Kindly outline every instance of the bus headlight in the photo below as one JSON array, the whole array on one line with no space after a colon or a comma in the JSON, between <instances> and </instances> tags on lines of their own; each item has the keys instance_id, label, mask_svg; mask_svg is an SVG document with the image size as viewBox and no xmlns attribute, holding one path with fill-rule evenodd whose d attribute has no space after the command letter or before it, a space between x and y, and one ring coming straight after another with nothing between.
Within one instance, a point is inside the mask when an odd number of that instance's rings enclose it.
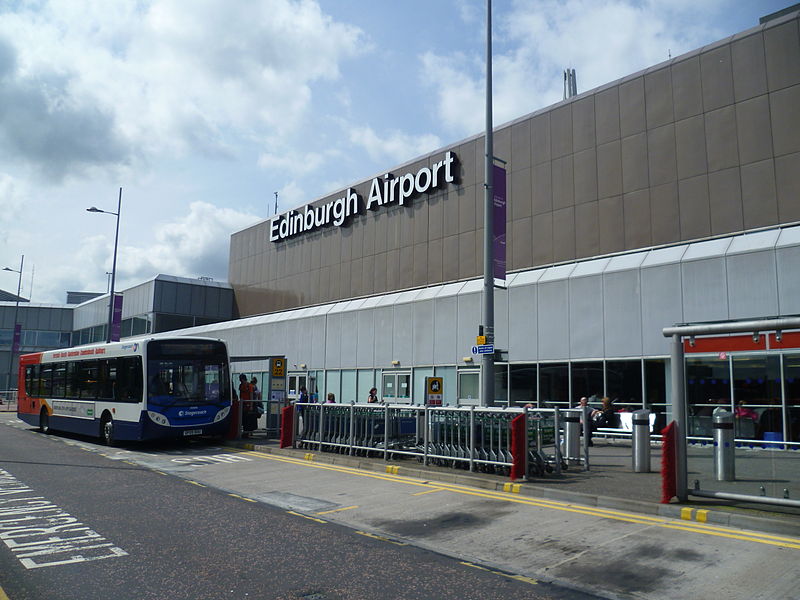
<instances>
[{"instance_id":1,"label":"bus headlight","mask_svg":"<svg viewBox=\"0 0 800 600\"><path fill-rule=\"evenodd\" d=\"M228 415L230 411L230 407L229 406L222 409L216 414L214 419L214 423L216 423L226 418Z\"/></svg>"},{"instance_id":2,"label":"bus headlight","mask_svg":"<svg viewBox=\"0 0 800 600\"><path fill-rule=\"evenodd\" d=\"M163 415L159 413L152 411L147 411L149 418L154 422L159 425L169 427L170 423L168 419Z\"/></svg>"}]
</instances>

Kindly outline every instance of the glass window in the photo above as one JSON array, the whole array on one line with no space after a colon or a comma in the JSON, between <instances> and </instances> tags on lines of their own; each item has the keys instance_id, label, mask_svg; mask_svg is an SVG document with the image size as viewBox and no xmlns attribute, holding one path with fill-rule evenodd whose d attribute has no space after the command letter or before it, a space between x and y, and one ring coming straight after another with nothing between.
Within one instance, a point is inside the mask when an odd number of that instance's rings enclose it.
<instances>
[{"instance_id":1,"label":"glass window","mask_svg":"<svg viewBox=\"0 0 800 600\"><path fill-rule=\"evenodd\" d=\"M603 362L580 362L571 364L572 388L573 404L577 405L579 398L583 397L592 398L590 397L601 398L604 396Z\"/></svg>"},{"instance_id":2,"label":"glass window","mask_svg":"<svg viewBox=\"0 0 800 600\"><path fill-rule=\"evenodd\" d=\"M12 329L0 329L0 345L5 346L10 346L12 343Z\"/></svg>"},{"instance_id":3,"label":"glass window","mask_svg":"<svg viewBox=\"0 0 800 600\"><path fill-rule=\"evenodd\" d=\"M411 384L411 373L397 373L397 402L410 403L412 391Z\"/></svg>"},{"instance_id":4,"label":"glass window","mask_svg":"<svg viewBox=\"0 0 800 600\"><path fill-rule=\"evenodd\" d=\"M70 362L66 364L65 395L66 398L79 398L78 370L78 364L75 362Z\"/></svg>"},{"instance_id":5,"label":"glass window","mask_svg":"<svg viewBox=\"0 0 800 600\"><path fill-rule=\"evenodd\" d=\"M377 387L375 383L375 372L371 369L363 369L358 371L357 376L358 383L357 398L357 402L366 402L369 392L372 387Z\"/></svg>"},{"instance_id":6,"label":"glass window","mask_svg":"<svg viewBox=\"0 0 800 600\"><path fill-rule=\"evenodd\" d=\"M787 421L789 438L791 441L800 442L800 355L790 355L788 354L783 356L783 360L785 384L785 399L787 407Z\"/></svg>"},{"instance_id":7,"label":"glass window","mask_svg":"<svg viewBox=\"0 0 800 600\"><path fill-rule=\"evenodd\" d=\"M53 369L53 364L45 364L41 366L40 373L40 379L37 394L41 397L51 397L53 392L53 381L52 383Z\"/></svg>"},{"instance_id":8,"label":"glass window","mask_svg":"<svg viewBox=\"0 0 800 600\"><path fill-rule=\"evenodd\" d=\"M434 369L430 367L428 368L417 368L413 370L414 386L413 400L415 404L425 404L427 392L426 387L426 377L434 377Z\"/></svg>"},{"instance_id":9,"label":"glass window","mask_svg":"<svg viewBox=\"0 0 800 600\"><path fill-rule=\"evenodd\" d=\"M71 346L72 333L68 332L61 332L59 335L59 340L58 347L67 347Z\"/></svg>"},{"instance_id":10,"label":"glass window","mask_svg":"<svg viewBox=\"0 0 800 600\"><path fill-rule=\"evenodd\" d=\"M685 359L686 371L686 382L687 414L689 421L688 435L709 437L713 434L711 429L713 410L719 407L731 410L731 397L728 359L721 359L714 357L691 357Z\"/></svg>"},{"instance_id":11,"label":"glass window","mask_svg":"<svg viewBox=\"0 0 800 600\"><path fill-rule=\"evenodd\" d=\"M83 399L96 399L98 396L99 377L98 372L98 361L94 360L81 361L76 363L76 374L75 393L78 398Z\"/></svg>"},{"instance_id":12,"label":"glass window","mask_svg":"<svg viewBox=\"0 0 800 600\"><path fill-rule=\"evenodd\" d=\"M117 359L115 373L109 375L116 388L115 400L125 402L140 402L142 398L143 383L142 378L142 366L141 357L126 357Z\"/></svg>"},{"instance_id":13,"label":"glass window","mask_svg":"<svg viewBox=\"0 0 800 600\"><path fill-rule=\"evenodd\" d=\"M29 347L37 345L36 340L37 336L37 332L32 330L22 330L21 335L21 345Z\"/></svg>"},{"instance_id":14,"label":"glass window","mask_svg":"<svg viewBox=\"0 0 800 600\"><path fill-rule=\"evenodd\" d=\"M509 395L511 405L532 403L535 407L537 400L536 388L537 366L534 364L526 365L510 365L510 386Z\"/></svg>"},{"instance_id":15,"label":"glass window","mask_svg":"<svg viewBox=\"0 0 800 600\"><path fill-rule=\"evenodd\" d=\"M333 393L337 403L341 401L340 389L341 373L340 371L327 371L326 376L325 394L321 400L324 402L327 400L327 393Z\"/></svg>"},{"instance_id":16,"label":"glass window","mask_svg":"<svg viewBox=\"0 0 800 600\"><path fill-rule=\"evenodd\" d=\"M645 369L645 407L657 414L654 428L659 431L665 427L667 423L667 414L669 411L669 405L671 401L667 396L667 391L666 387L667 381L666 371L667 367L667 359L648 359L644 361Z\"/></svg>"},{"instance_id":17,"label":"glass window","mask_svg":"<svg viewBox=\"0 0 800 600\"><path fill-rule=\"evenodd\" d=\"M443 405L456 405L458 400L457 389L457 371L456 367L436 367L434 373L436 377L442 377L444 390Z\"/></svg>"},{"instance_id":18,"label":"glass window","mask_svg":"<svg viewBox=\"0 0 800 600\"><path fill-rule=\"evenodd\" d=\"M356 374L356 370L344 370L341 374L341 397L336 400L339 402L346 403L357 402Z\"/></svg>"},{"instance_id":19,"label":"glass window","mask_svg":"<svg viewBox=\"0 0 800 600\"><path fill-rule=\"evenodd\" d=\"M509 391L508 364L503 363L498 363L495 365L494 380L494 385L495 405L508 405Z\"/></svg>"},{"instance_id":20,"label":"glass window","mask_svg":"<svg viewBox=\"0 0 800 600\"><path fill-rule=\"evenodd\" d=\"M480 403L480 371L476 370L463 370L458 372L458 382L459 404L464 404L471 405Z\"/></svg>"},{"instance_id":21,"label":"glass window","mask_svg":"<svg viewBox=\"0 0 800 600\"><path fill-rule=\"evenodd\" d=\"M37 345L39 346L56 348L59 347L61 339L61 333L54 331L39 331L37 337Z\"/></svg>"},{"instance_id":22,"label":"glass window","mask_svg":"<svg viewBox=\"0 0 800 600\"><path fill-rule=\"evenodd\" d=\"M632 411L642 408L642 364L640 360L632 361L606 361L606 378L607 394L619 408L627 408Z\"/></svg>"},{"instance_id":23,"label":"glass window","mask_svg":"<svg viewBox=\"0 0 800 600\"><path fill-rule=\"evenodd\" d=\"M782 439L783 429L783 419L781 404L780 357L776 355L763 355L759 356L734 356L732 360L735 409L738 437L765 439ZM769 433L774 435L764 435Z\"/></svg>"},{"instance_id":24,"label":"glass window","mask_svg":"<svg viewBox=\"0 0 800 600\"><path fill-rule=\"evenodd\" d=\"M52 397L57 398L63 398L66 394L66 363L53 363Z\"/></svg>"},{"instance_id":25,"label":"glass window","mask_svg":"<svg viewBox=\"0 0 800 600\"><path fill-rule=\"evenodd\" d=\"M567 363L548 363L539 365L539 379L540 407L544 408L561 407L569 406L569 367Z\"/></svg>"},{"instance_id":26,"label":"glass window","mask_svg":"<svg viewBox=\"0 0 800 600\"><path fill-rule=\"evenodd\" d=\"M396 386L397 384L395 375L392 373L383 373L382 378L382 390L381 397L382 401L389 403L390 402L395 402L397 395L397 391Z\"/></svg>"}]
</instances>

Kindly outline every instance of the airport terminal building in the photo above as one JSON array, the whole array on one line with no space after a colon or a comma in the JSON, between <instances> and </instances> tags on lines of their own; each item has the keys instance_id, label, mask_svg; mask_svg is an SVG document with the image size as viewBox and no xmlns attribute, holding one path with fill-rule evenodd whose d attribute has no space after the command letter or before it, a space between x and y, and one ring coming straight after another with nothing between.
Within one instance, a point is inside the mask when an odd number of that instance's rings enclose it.
<instances>
[{"instance_id":1,"label":"airport terminal building","mask_svg":"<svg viewBox=\"0 0 800 600\"><path fill-rule=\"evenodd\" d=\"M608 396L633 409L645 406L667 417L670 346L661 329L677 324L800 315L800 13L792 12L725 39L496 127L494 155L505 162L507 195L506 228L507 286L495 292L495 346L505 351L495 370L496 402L566 407L582 396ZM480 320L483 258L484 136L476 135L382 172L231 236L229 280L241 319L185 329L181 333L226 338L233 354L254 359L233 365L235 370L264 375L268 356L286 356L291 397L303 383L320 396L332 391L339 402L363 401L374 384L385 401L423 403L425 376L443 376L445 404L480 404L479 361L471 353ZM744 433L757 439L765 430L800 443L800 338L786 334L780 344L731 337L729 343L688 348L686 363L690 416L696 405L733 407L741 399L760 412L780 415Z\"/></svg>"},{"instance_id":2,"label":"airport terminal building","mask_svg":"<svg viewBox=\"0 0 800 600\"><path fill-rule=\"evenodd\" d=\"M665 411L669 390L669 343L661 329L676 324L800 315L800 18L796 11L495 128L495 156L504 161L507 173L507 289L496 290L495 346L506 351L496 369L496 402L568 406L582 396L610 396L623 405ZM476 135L376 175L232 235L229 277L242 319L186 331L224 337L240 356L285 355L290 371L290 396L304 382L321 396L332 391L340 401L363 401L374 384L383 400L422 403L425 376L443 376L446 403L480 403L479 362L471 353L481 315L484 158L484 135ZM800 440L800 341L786 335L777 349L732 338L728 347L690 347L686 365L688 402L731 407L741 399L764 413L780 407L779 429L786 439ZM255 361L237 368L257 373L266 370L266 362Z\"/></svg>"}]
</instances>

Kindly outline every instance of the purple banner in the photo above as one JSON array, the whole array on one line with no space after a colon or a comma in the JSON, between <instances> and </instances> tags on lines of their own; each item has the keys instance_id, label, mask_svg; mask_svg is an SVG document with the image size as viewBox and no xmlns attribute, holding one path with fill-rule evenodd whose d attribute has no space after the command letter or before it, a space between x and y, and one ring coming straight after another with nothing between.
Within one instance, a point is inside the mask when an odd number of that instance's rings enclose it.
<instances>
[{"instance_id":1,"label":"purple banner","mask_svg":"<svg viewBox=\"0 0 800 600\"><path fill-rule=\"evenodd\" d=\"M12 347L12 355L17 353L19 351L21 335L21 324L17 323L14 328Z\"/></svg>"},{"instance_id":2,"label":"purple banner","mask_svg":"<svg viewBox=\"0 0 800 600\"><path fill-rule=\"evenodd\" d=\"M504 282L506 277L506 171L504 167L493 164L493 253L494 257L493 264L493 276L495 280L500 280Z\"/></svg>"},{"instance_id":3,"label":"purple banner","mask_svg":"<svg viewBox=\"0 0 800 600\"><path fill-rule=\"evenodd\" d=\"M122 312L123 296L120 294L115 294L112 320L111 335L111 341L120 341L121 330Z\"/></svg>"}]
</instances>

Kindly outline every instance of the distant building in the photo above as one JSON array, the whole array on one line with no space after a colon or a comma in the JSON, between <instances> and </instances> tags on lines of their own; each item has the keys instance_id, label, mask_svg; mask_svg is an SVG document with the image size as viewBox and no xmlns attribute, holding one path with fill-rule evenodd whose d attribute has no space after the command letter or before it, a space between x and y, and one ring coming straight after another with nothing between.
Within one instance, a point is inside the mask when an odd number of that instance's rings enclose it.
<instances>
[{"instance_id":1,"label":"distant building","mask_svg":"<svg viewBox=\"0 0 800 600\"><path fill-rule=\"evenodd\" d=\"M66 291L67 296L66 303L70 305L80 304L103 295L103 292L70 291Z\"/></svg>"},{"instance_id":2,"label":"distant building","mask_svg":"<svg viewBox=\"0 0 800 600\"><path fill-rule=\"evenodd\" d=\"M67 292L68 303L63 305L31 303L23 299L26 304L19 306L18 321L22 326L20 351L16 354L10 382L8 378L16 302L16 295L4 293L0 302L0 389L16 388L16 366L19 354L78 345L106 340L109 294L98 295L85 292ZM123 301L121 338L231 320L237 317L232 288L228 284L202 279L191 279L160 274L145 282L122 291ZM89 298L77 305L68 302L81 294L87 294Z\"/></svg>"}]
</instances>

